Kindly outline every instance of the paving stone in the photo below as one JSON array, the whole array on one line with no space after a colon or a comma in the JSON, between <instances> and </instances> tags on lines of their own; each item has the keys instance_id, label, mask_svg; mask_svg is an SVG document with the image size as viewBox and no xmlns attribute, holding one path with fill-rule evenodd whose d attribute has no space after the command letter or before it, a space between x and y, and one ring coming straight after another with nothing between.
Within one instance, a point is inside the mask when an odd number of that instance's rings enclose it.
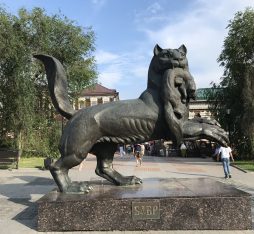
<instances>
[{"instance_id":1,"label":"paving stone","mask_svg":"<svg viewBox=\"0 0 254 234\"><path fill-rule=\"evenodd\" d=\"M34 207L29 205L51 191L55 186L49 171L44 171L37 169L22 169L9 171L7 170L0 170L0 233L14 234L19 233L23 234L37 233L36 215L32 220L31 218L35 215ZM144 180L151 178L210 178L236 187L242 190L252 194L252 222L254 215L254 173L245 173L232 167L232 172L233 178L230 180L223 180L223 169L221 163L213 162L211 158L201 159L203 158L187 158L169 157L165 158L161 157L144 157L143 166L140 168L159 168L161 171L145 170L147 169L136 170L136 162L132 155L121 158L117 156L114 161L116 169L124 175L135 175L140 177ZM83 164L83 168L79 172L78 167L71 170L69 174L73 180L101 180L96 176L94 171L96 167L96 158L90 154L87 159ZM203 231L193 231L171 231L159 232L153 231L148 233L190 234L211 234L215 233L228 234L247 234L254 233L253 231L213 231L209 230ZM110 233L136 233L146 233L148 232L107 232ZM105 234L105 232L90 232L93 234L100 233ZM67 233L77 233L75 232L64 232ZM20 199L19 202L14 199ZM17 220L12 218L17 217ZM178 167L181 171L177 170Z\"/></svg>"}]
</instances>

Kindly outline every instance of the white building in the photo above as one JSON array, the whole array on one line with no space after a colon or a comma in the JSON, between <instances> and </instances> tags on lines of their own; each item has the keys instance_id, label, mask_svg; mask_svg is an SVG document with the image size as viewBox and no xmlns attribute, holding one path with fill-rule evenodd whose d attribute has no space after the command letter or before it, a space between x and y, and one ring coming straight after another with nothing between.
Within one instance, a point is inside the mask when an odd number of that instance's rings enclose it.
<instances>
[{"instance_id":1,"label":"white building","mask_svg":"<svg viewBox=\"0 0 254 234\"><path fill-rule=\"evenodd\" d=\"M196 94L196 100L191 100L189 104L189 119L195 118L193 117L196 116L200 115L201 118L205 117L209 119L212 117L211 112L208 110L209 104L208 100L207 102L206 94L207 96L206 92L210 89L208 88L199 88L201 89L197 89Z\"/></svg>"},{"instance_id":2,"label":"white building","mask_svg":"<svg viewBox=\"0 0 254 234\"><path fill-rule=\"evenodd\" d=\"M80 94L78 100L75 104L75 109L80 109L86 107L93 106L99 104L110 102L114 101L119 100L119 93L114 89L109 89L99 84L96 84L83 90ZM190 119L195 118L193 117L199 115L202 117L211 118L212 116L209 110L208 109L209 104L206 97L206 93L209 88L201 88L196 90L196 100L191 100L189 104L189 117Z\"/></svg>"},{"instance_id":3,"label":"white building","mask_svg":"<svg viewBox=\"0 0 254 234\"><path fill-rule=\"evenodd\" d=\"M116 101L117 100L119 100L119 93L114 89L109 89L99 84L96 84L87 88L82 91L81 92L78 99L75 104L75 109L80 109L86 107L93 106L99 104Z\"/></svg>"}]
</instances>

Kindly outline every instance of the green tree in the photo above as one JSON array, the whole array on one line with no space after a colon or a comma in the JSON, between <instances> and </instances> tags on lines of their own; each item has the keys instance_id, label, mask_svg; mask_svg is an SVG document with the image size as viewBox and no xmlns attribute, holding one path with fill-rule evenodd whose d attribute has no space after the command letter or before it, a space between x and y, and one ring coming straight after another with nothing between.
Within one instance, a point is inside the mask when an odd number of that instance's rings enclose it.
<instances>
[{"instance_id":1,"label":"green tree","mask_svg":"<svg viewBox=\"0 0 254 234\"><path fill-rule=\"evenodd\" d=\"M237 12L233 20L230 21L228 27L229 32L224 41L223 49L218 59L219 64L224 67L224 74L219 85L214 84L212 91L208 94L210 101L213 100L212 108L215 114L225 128L229 124L231 132L230 138L231 142L236 146L240 156L243 158L254 158L254 76L254 11L252 8L248 8L243 12ZM227 108L231 110L230 115L226 115Z\"/></svg>"},{"instance_id":2,"label":"green tree","mask_svg":"<svg viewBox=\"0 0 254 234\"><path fill-rule=\"evenodd\" d=\"M48 16L43 9L35 8L30 12L23 8L19 10L18 16L11 15L2 8L0 8L0 98L0 131L2 145L10 135L14 137L11 146L16 148L28 150L38 150L46 154L51 154L57 151L57 146L61 129L61 123L56 121L56 114L51 102L47 89L47 84L44 69L41 63L33 61L32 54L37 53L42 53L51 55L59 59L62 63L67 71L69 86L70 98L75 98L75 94L88 85L93 84L96 80L97 75L94 57L93 56L95 35L91 28L83 28L79 26L74 22L61 15L57 15Z\"/></svg>"}]
</instances>

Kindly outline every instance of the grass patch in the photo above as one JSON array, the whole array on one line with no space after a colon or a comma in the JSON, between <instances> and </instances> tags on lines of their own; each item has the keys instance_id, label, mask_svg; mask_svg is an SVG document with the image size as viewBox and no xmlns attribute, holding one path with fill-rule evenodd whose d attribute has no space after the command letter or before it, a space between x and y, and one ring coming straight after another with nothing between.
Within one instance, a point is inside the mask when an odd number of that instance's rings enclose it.
<instances>
[{"instance_id":1,"label":"grass patch","mask_svg":"<svg viewBox=\"0 0 254 234\"><path fill-rule=\"evenodd\" d=\"M251 162L251 160L247 161L242 160L240 161L235 161L233 164L238 166L239 168L250 171L254 171L254 163L253 159Z\"/></svg>"},{"instance_id":2,"label":"grass patch","mask_svg":"<svg viewBox=\"0 0 254 234\"><path fill-rule=\"evenodd\" d=\"M25 158L21 157L19 164L19 168L43 168L44 166L44 159L46 158L40 157L29 157Z\"/></svg>"}]
</instances>

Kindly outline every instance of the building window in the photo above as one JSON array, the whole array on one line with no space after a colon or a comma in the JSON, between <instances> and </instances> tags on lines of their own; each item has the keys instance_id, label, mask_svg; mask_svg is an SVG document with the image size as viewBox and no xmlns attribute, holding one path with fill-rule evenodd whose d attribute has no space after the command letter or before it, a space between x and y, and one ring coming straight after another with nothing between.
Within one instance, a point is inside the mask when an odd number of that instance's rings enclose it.
<instances>
[{"instance_id":1,"label":"building window","mask_svg":"<svg viewBox=\"0 0 254 234\"><path fill-rule=\"evenodd\" d=\"M79 109L79 101L77 100L75 100L74 105L74 109L77 110Z\"/></svg>"},{"instance_id":2,"label":"building window","mask_svg":"<svg viewBox=\"0 0 254 234\"><path fill-rule=\"evenodd\" d=\"M195 112L195 117L201 117L201 116L200 112Z\"/></svg>"},{"instance_id":3,"label":"building window","mask_svg":"<svg viewBox=\"0 0 254 234\"><path fill-rule=\"evenodd\" d=\"M91 102L89 98L86 98L85 104L86 102L85 106L87 107L91 106Z\"/></svg>"},{"instance_id":4,"label":"building window","mask_svg":"<svg viewBox=\"0 0 254 234\"><path fill-rule=\"evenodd\" d=\"M97 100L92 100L91 102L91 106L93 106L97 105Z\"/></svg>"},{"instance_id":5,"label":"building window","mask_svg":"<svg viewBox=\"0 0 254 234\"><path fill-rule=\"evenodd\" d=\"M97 101L98 104L102 104L103 102L102 98L98 98Z\"/></svg>"},{"instance_id":6,"label":"building window","mask_svg":"<svg viewBox=\"0 0 254 234\"><path fill-rule=\"evenodd\" d=\"M80 109L85 107L85 102L84 101L80 101L79 103L79 107Z\"/></svg>"},{"instance_id":7,"label":"building window","mask_svg":"<svg viewBox=\"0 0 254 234\"><path fill-rule=\"evenodd\" d=\"M109 97L104 97L103 99L103 103L108 103L109 101Z\"/></svg>"},{"instance_id":8,"label":"building window","mask_svg":"<svg viewBox=\"0 0 254 234\"><path fill-rule=\"evenodd\" d=\"M111 97L110 100L110 102L113 102L114 100L115 99Z\"/></svg>"}]
</instances>

